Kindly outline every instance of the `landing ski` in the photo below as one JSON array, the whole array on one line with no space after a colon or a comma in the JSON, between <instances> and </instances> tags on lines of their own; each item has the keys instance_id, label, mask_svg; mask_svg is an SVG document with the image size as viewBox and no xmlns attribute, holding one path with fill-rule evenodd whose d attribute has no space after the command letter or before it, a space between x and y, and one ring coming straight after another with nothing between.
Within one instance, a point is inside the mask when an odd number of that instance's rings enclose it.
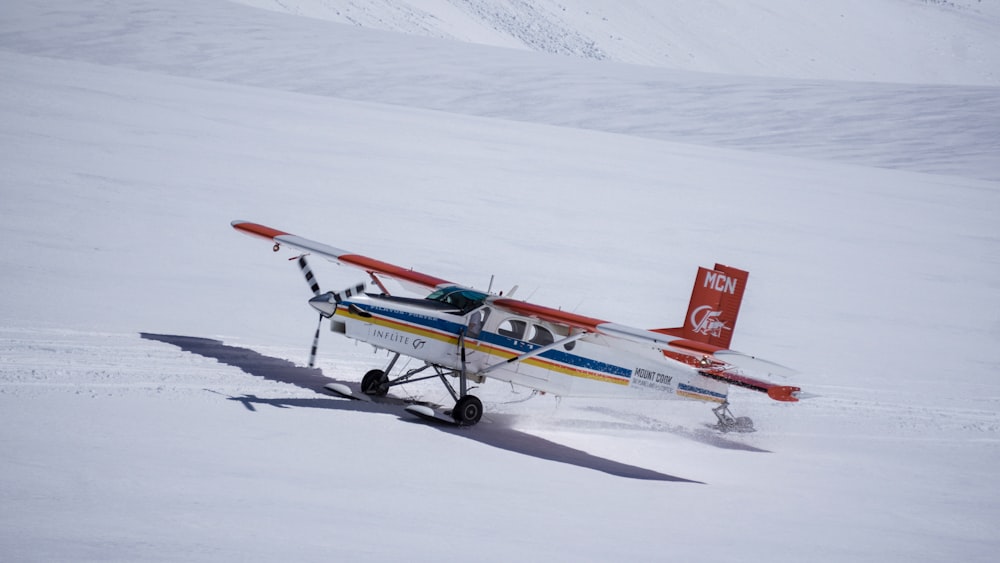
<instances>
[{"instance_id":1,"label":"landing ski","mask_svg":"<svg viewBox=\"0 0 1000 563\"><path fill-rule=\"evenodd\" d=\"M334 395L353 400L368 402L373 402L371 397L360 392L355 391L345 384L337 383L330 383L323 386L324 391Z\"/></svg>"},{"instance_id":2,"label":"landing ski","mask_svg":"<svg viewBox=\"0 0 1000 563\"><path fill-rule=\"evenodd\" d=\"M405 405L404 409L426 421L451 425L457 425L456 421L447 413L441 411L434 407L440 406L427 403L416 403L391 396L379 397L372 397L341 383L330 383L323 386L324 392L339 397L363 402L396 405Z\"/></svg>"},{"instance_id":3,"label":"landing ski","mask_svg":"<svg viewBox=\"0 0 1000 563\"><path fill-rule=\"evenodd\" d=\"M414 404L406 407L405 410L410 413L415 415L423 420L435 423L457 426L457 423L451 415L425 405L419 404Z\"/></svg>"}]
</instances>

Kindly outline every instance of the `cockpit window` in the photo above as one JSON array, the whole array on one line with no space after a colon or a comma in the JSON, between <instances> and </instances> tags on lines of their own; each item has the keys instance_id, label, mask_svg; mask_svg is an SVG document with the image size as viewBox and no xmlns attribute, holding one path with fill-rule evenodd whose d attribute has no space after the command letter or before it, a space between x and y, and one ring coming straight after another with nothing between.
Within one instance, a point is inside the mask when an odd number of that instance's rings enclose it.
<instances>
[{"instance_id":1,"label":"cockpit window","mask_svg":"<svg viewBox=\"0 0 1000 563\"><path fill-rule=\"evenodd\" d=\"M456 287L446 287L438 290L430 294L427 299L455 306L459 311L460 314L464 314L478 307L484 303L488 295L477 291Z\"/></svg>"}]
</instances>

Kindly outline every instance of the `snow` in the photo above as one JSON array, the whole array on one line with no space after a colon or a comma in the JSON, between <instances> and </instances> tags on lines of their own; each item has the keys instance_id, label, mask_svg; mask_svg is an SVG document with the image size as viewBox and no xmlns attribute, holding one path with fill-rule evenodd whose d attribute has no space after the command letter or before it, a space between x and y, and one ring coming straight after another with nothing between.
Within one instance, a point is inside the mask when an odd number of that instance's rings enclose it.
<instances>
[{"instance_id":1,"label":"snow","mask_svg":"<svg viewBox=\"0 0 1000 563\"><path fill-rule=\"evenodd\" d=\"M665 2L606 0L533 0L236 0L242 4L373 29L570 56L694 71L817 79L998 85L1000 56L996 48L1000 4L978 0L834 0L819 4L782 0L694 0Z\"/></svg>"},{"instance_id":2,"label":"snow","mask_svg":"<svg viewBox=\"0 0 1000 563\"><path fill-rule=\"evenodd\" d=\"M996 77L998 15L993 4L878 1L836 4L847 15L894 24L873 30L827 28L833 3L806 9L791 2L712 5L693 29L743 29L759 56L708 40L685 65L638 60L597 42L607 57L599 61L513 49L509 34L482 41L488 21L450 2L363 4L372 18L399 22L389 32L326 21L319 12L334 2L285 2L311 18L219 1L47 1L7 5L0 20L0 234L0 281L0 552L9 560L428 560L468 553L481 560L638 560L991 561L997 546L1000 494L991 484L1000 454L1000 226L1000 97ZM386 356L324 333L318 371L304 367L316 319L296 266L228 225L244 218L477 287L519 288L519 297L642 328L679 324L697 265L728 263L752 272L734 347L799 369L793 383L821 396L792 406L734 390L734 411L753 417L759 432L741 436L713 434L708 406L691 402L557 400L492 383L479 390L487 406L484 423L461 431L420 423L397 406L360 403L316 394L322 381L354 381ZM632 3L618 12L596 3L574 3L616 21L629 49L662 49L645 31L684 3ZM945 61L901 49L928 31L978 42L973 56ZM359 272L313 261L325 290L360 282ZM778 45L829 54L808 68L770 53ZM570 14L556 22L573 37L594 35L583 16ZM441 390L429 384L409 391L428 401L444 401ZM797 21L810 40L773 32ZM900 39L887 49L877 30L890 28ZM430 31L414 36L417 8ZM532 13L556 11L540 1ZM496 10L529 5L497 2Z\"/></svg>"}]
</instances>

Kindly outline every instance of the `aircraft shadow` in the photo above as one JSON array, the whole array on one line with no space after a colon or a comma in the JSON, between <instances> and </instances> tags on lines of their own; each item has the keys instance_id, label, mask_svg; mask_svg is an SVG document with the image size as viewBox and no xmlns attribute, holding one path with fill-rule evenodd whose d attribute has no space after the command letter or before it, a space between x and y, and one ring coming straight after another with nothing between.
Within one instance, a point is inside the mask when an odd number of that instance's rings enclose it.
<instances>
[{"instance_id":1,"label":"aircraft shadow","mask_svg":"<svg viewBox=\"0 0 1000 563\"><path fill-rule=\"evenodd\" d=\"M249 395L227 398L242 404L248 411L255 411L258 404L282 408L319 408L336 410L393 414L408 422L420 423L425 426L511 452L603 472L615 476L643 480L700 483L695 481L604 458L511 428L511 419L502 415L489 416L492 424L482 423L470 429L420 421L403 416L400 412L401 407L409 403L400 399L388 398L375 403L341 398L326 397L322 387L329 383L350 383L325 376L320 369L300 367L289 361L264 355L250 349L226 345L221 341L205 338L175 335L140 333L142 338L176 346L184 351L215 359L222 363L236 367L251 375L271 381L287 383L325 395L319 398L293 398L267 399Z\"/></svg>"}]
</instances>

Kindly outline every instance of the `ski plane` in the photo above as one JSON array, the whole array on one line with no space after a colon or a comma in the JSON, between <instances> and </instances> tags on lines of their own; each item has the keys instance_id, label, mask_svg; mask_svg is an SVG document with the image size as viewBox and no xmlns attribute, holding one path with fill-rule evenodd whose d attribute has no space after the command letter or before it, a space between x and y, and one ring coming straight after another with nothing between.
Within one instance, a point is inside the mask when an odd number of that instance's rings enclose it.
<instances>
[{"instance_id":1,"label":"ski plane","mask_svg":"<svg viewBox=\"0 0 1000 563\"><path fill-rule=\"evenodd\" d=\"M698 270L683 327L644 330L527 302L479 290L331 246L256 223L233 220L235 230L271 241L276 253L283 246L302 252L297 261L315 296L308 301L320 314L309 363L313 366L322 321L329 318L332 331L389 351L392 357L385 369L373 369L364 375L359 389L367 396L384 396L394 386L438 377L456 402L450 412L441 413L422 405L410 405L407 410L419 416L466 426L477 424L483 415L483 402L470 392L471 385L494 379L559 396L602 398L664 398L675 396L717 404L713 409L720 431L753 431L749 417L734 417L729 409L728 394L731 385L760 392L777 401L794 402L805 396L798 387L776 384L748 374L740 365L783 375L788 369L729 349L748 276L746 271L720 264ZM365 292L367 282L340 292L322 293L304 256L312 254L365 271L378 291ZM428 295L424 299L391 295L384 282L387 278ZM392 373L400 356L412 357L425 365L399 373ZM345 385L329 384L328 391L356 399ZM449 379L457 379L458 390Z\"/></svg>"}]
</instances>

